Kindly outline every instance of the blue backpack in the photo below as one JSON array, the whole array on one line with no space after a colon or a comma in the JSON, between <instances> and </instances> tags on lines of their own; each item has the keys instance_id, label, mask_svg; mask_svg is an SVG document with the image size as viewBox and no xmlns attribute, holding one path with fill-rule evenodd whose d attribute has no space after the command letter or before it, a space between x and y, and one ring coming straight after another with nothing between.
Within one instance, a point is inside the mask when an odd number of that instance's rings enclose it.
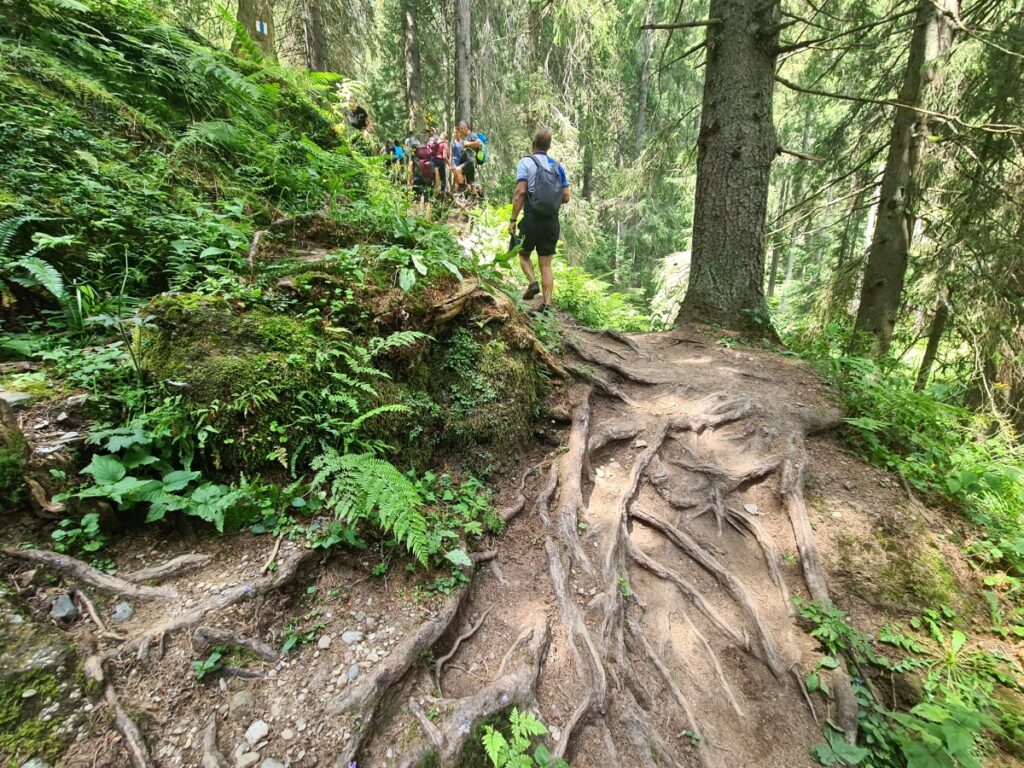
<instances>
[{"instance_id":1,"label":"blue backpack","mask_svg":"<svg viewBox=\"0 0 1024 768\"><path fill-rule=\"evenodd\" d=\"M475 133L482 144L482 147L476 151L476 160L477 164L486 164L489 158L488 143L487 135L482 132L478 131Z\"/></svg>"}]
</instances>

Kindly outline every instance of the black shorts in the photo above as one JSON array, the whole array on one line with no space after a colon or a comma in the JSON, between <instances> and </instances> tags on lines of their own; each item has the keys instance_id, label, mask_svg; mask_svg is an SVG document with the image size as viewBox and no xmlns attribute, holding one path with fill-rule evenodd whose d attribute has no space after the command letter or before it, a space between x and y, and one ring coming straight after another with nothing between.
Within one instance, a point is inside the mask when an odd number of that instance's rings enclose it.
<instances>
[{"instance_id":1,"label":"black shorts","mask_svg":"<svg viewBox=\"0 0 1024 768\"><path fill-rule=\"evenodd\" d=\"M519 230L523 238L519 253L530 256L535 249L539 257L549 257L555 254L558 240L560 235L560 223L557 216L549 217L541 217L530 214L526 214L520 223Z\"/></svg>"},{"instance_id":2,"label":"black shorts","mask_svg":"<svg viewBox=\"0 0 1024 768\"><path fill-rule=\"evenodd\" d=\"M463 164L460 166L463 172L465 180L469 184L475 183L475 161L467 158L468 159L464 159Z\"/></svg>"},{"instance_id":3,"label":"black shorts","mask_svg":"<svg viewBox=\"0 0 1024 768\"><path fill-rule=\"evenodd\" d=\"M441 190L447 189L447 167L444 159L435 157L432 161L435 168L438 172L440 183Z\"/></svg>"}]
</instances>

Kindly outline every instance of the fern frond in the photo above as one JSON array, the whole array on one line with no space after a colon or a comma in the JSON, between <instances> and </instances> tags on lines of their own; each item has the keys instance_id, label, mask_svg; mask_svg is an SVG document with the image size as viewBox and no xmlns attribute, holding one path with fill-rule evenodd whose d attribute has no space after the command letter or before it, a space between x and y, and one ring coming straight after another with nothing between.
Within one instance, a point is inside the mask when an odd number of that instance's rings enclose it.
<instances>
[{"instance_id":1,"label":"fern frond","mask_svg":"<svg viewBox=\"0 0 1024 768\"><path fill-rule=\"evenodd\" d=\"M17 233L21 227L30 222L39 222L51 220L50 218L32 214L24 215L10 218L0 221L0 260L12 255L11 250L12 243Z\"/></svg>"},{"instance_id":2,"label":"fern frond","mask_svg":"<svg viewBox=\"0 0 1024 768\"><path fill-rule=\"evenodd\" d=\"M411 346L423 339L432 339L430 335L417 331L399 331L393 333L386 337L375 337L369 342L368 350L371 357L375 357L395 349Z\"/></svg>"},{"instance_id":3,"label":"fern frond","mask_svg":"<svg viewBox=\"0 0 1024 768\"><path fill-rule=\"evenodd\" d=\"M428 540L428 522L421 510L423 502L414 484L392 464L371 454L340 454L331 448L313 460L312 467L315 471L313 485L327 492L327 504L334 512L337 518L352 524L363 521L369 522L407 548L421 564L427 565L430 552Z\"/></svg>"},{"instance_id":4,"label":"fern frond","mask_svg":"<svg viewBox=\"0 0 1024 768\"><path fill-rule=\"evenodd\" d=\"M40 287L46 290L55 298L63 302L67 296L62 275L50 264L37 256L26 256L17 260L14 265L28 273L28 280L13 278L19 283L32 287Z\"/></svg>"}]
</instances>

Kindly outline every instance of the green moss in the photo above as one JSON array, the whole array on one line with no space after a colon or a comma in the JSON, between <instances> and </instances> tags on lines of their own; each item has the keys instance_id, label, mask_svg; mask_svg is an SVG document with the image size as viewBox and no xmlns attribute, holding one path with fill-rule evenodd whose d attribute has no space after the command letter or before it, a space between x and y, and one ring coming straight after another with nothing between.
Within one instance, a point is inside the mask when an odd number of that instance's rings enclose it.
<instances>
[{"instance_id":1,"label":"green moss","mask_svg":"<svg viewBox=\"0 0 1024 768\"><path fill-rule=\"evenodd\" d=\"M939 551L929 543L917 541L908 546L906 542L888 540L885 544L890 557L888 566L879 574L882 600L886 603L903 607L910 605L920 608L955 605L959 600L955 577Z\"/></svg>"},{"instance_id":2,"label":"green moss","mask_svg":"<svg viewBox=\"0 0 1024 768\"><path fill-rule=\"evenodd\" d=\"M22 478L24 471L25 443L23 437L19 434L15 432L7 435L8 445L0 444L0 506L9 509L16 508L24 484Z\"/></svg>"},{"instance_id":3,"label":"green moss","mask_svg":"<svg viewBox=\"0 0 1024 768\"><path fill-rule=\"evenodd\" d=\"M46 722L39 718L41 711L64 697L64 691L59 678L51 672L42 670L12 680L0 680L0 756L7 756L6 766L14 767L31 757L37 757L52 762L62 753L65 740L59 733L60 719L55 716ZM25 693L36 692L26 699Z\"/></svg>"}]
</instances>

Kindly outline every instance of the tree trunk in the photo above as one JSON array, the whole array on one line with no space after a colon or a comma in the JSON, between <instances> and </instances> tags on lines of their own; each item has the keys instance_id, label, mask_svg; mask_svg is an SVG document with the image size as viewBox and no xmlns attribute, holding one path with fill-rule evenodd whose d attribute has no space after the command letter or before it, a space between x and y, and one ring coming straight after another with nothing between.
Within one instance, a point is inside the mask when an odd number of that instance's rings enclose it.
<instances>
[{"instance_id":1,"label":"tree trunk","mask_svg":"<svg viewBox=\"0 0 1024 768\"><path fill-rule=\"evenodd\" d=\"M904 81L897 100L905 106L897 107L881 188L877 218L861 290L861 297L855 327L870 336L872 351L879 355L888 351L899 308L907 266L908 252L916 221L916 210L920 195L920 170L922 153L928 139L928 116L918 109L927 107L931 93L941 86L941 65L951 46L954 32L953 19L958 14L959 0L921 0L919 7Z\"/></svg>"},{"instance_id":2,"label":"tree trunk","mask_svg":"<svg viewBox=\"0 0 1024 768\"><path fill-rule=\"evenodd\" d=\"M422 127L422 88L419 44L417 26L417 0L403 0L401 5L406 81L406 104L410 131L415 131Z\"/></svg>"},{"instance_id":3,"label":"tree trunk","mask_svg":"<svg viewBox=\"0 0 1024 768\"><path fill-rule=\"evenodd\" d=\"M646 29L641 32L640 49L641 67L637 108L635 123L635 156L639 156L642 152L646 129L646 117L649 93L649 73L653 30ZM645 25L653 23L653 3L648 3L644 21Z\"/></svg>"},{"instance_id":4,"label":"tree trunk","mask_svg":"<svg viewBox=\"0 0 1024 768\"><path fill-rule=\"evenodd\" d=\"M276 62L275 26L272 5L270 0L238 0L236 19L248 36L261 50L263 56ZM232 44L232 53L243 56L245 51L237 34Z\"/></svg>"},{"instance_id":5,"label":"tree trunk","mask_svg":"<svg viewBox=\"0 0 1024 768\"><path fill-rule=\"evenodd\" d=\"M327 71L327 37L322 4L322 0L300 0L300 11L303 30L304 58L306 68L311 71L320 72Z\"/></svg>"},{"instance_id":6,"label":"tree trunk","mask_svg":"<svg viewBox=\"0 0 1024 768\"><path fill-rule=\"evenodd\" d=\"M711 0L709 16L720 21L707 32L707 63L699 137L691 271L686 295L677 322L700 321L737 329L760 328L768 321L764 291L764 228L769 187L770 166L778 148L772 118L777 32L761 35L759 30L772 28L779 20L778 2L746 0Z\"/></svg>"},{"instance_id":7,"label":"tree trunk","mask_svg":"<svg viewBox=\"0 0 1024 768\"><path fill-rule=\"evenodd\" d=\"M470 78L471 68L471 19L470 0L457 0L456 7L456 23L455 40L456 62L456 76L455 80L457 121L463 120L471 124L471 82Z\"/></svg>"},{"instance_id":8,"label":"tree trunk","mask_svg":"<svg viewBox=\"0 0 1024 768\"><path fill-rule=\"evenodd\" d=\"M776 283L779 258L781 253L783 238L783 232L779 231L774 237L769 270L769 279L767 291L767 297L773 297ZM777 229L781 227L784 214L786 210L789 181L789 176L785 176L783 180L778 205L778 212L775 221L775 226Z\"/></svg>"},{"instance_id":9,"label":"tree trunk","mask_svg":"<svg viewBox=\"0 0 1024 768\"><path fill-rule=\"evenodd\" d=\"M921 391L927 383L932 366L936 358L938 348L949 318L949 308L950 292L948 288L940 293L935 310L926 348L916 380L914 390Z\"/></svg>"}]
</instances>

